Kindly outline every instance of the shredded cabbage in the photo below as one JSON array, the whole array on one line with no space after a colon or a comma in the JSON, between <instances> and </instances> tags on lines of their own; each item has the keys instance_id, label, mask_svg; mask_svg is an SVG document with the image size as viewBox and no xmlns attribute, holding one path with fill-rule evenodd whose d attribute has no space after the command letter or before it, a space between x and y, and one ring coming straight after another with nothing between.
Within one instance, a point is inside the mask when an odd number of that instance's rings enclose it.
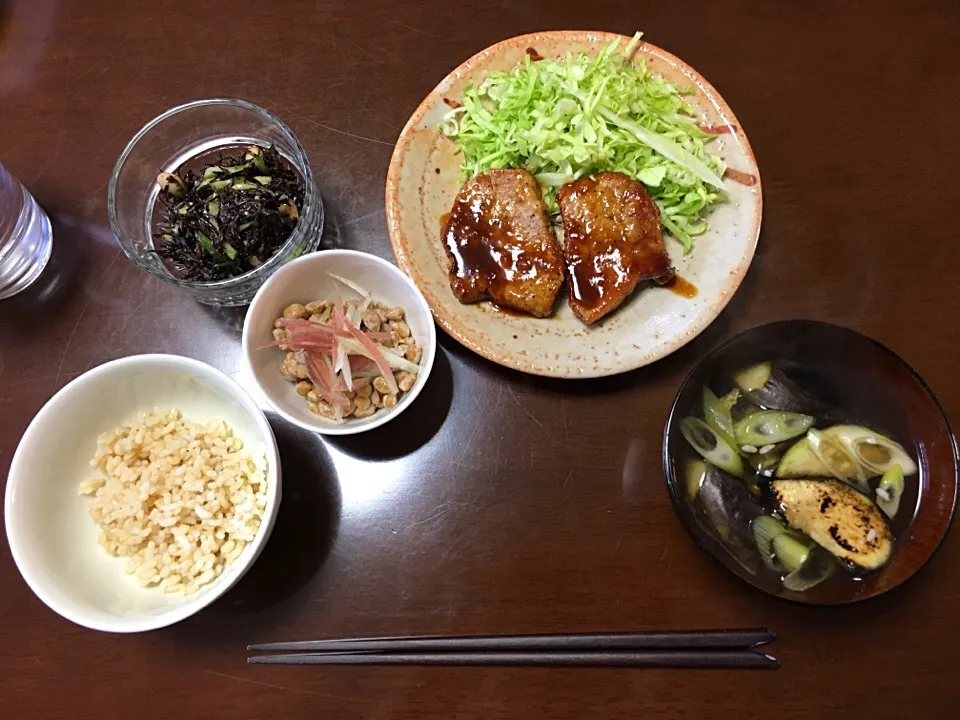
<instances>
[{"instance_id":1,"label":"shredded cabbage","mask_svg":"<svg viewBox=\"0 0 960 720\"><path fill-rule=\"evenodd\" d=\"M647 71L645 60L630 61L641 36L638 32L620 53L616 40L594 57L581 53L557 61L529 59L512 71L491 73L478 87L471 84L465 88L462 106L448 111L439 126L442 133L455 140L462 155L462 181L491 168L527 168L539 181L551 216L557 217L556 190L567 182L603 171L620 171L642 182L660 209L662 226L690 252L694 237L706 231L705 213L725 196L722 181L725 165L719 157L706 151L705 144L715 137L697 127L695 112L682 96L689 93Z\"/></svg>"}]
</instances>

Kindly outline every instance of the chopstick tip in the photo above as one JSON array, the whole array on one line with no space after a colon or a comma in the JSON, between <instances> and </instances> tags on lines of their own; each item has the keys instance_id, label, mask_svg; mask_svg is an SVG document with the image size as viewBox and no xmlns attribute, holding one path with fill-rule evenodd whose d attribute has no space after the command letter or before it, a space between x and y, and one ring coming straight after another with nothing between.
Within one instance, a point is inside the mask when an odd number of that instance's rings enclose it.
<instances>
[{"instance_id":1,"label":"chopstick tip","mask_svg":"<svg viewBox=\"0 0 960 720\"><path fill-rule=\"evenodd\" d=\"M753 649L761 647L776 641L776 633L768 629L763 629L758 632L763 633L764 637L760 638L750 646Z\"/></svg>"}]
</instances>

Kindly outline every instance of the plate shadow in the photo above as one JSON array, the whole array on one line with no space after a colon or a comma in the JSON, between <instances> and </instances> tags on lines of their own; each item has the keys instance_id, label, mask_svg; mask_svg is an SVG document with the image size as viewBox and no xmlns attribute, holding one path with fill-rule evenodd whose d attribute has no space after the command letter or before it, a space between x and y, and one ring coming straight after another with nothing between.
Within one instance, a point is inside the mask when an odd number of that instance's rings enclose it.
<instances>
[{"instance_id":1,"label":"plate shadow","mask_svg":"<svg viewBox=\"0 0 960 720\"><path fill-rule=\"evenodd\" d=\"M411 454L429 442L441 428L450 410L453 394L453 379L451 366L443 347L438 344L433 369L421 393L399 419L387 423L370 431L350 436L327 436L328 441L349 455L364 459L384 461L398 458Z\"/></svg>"},{"instance_id":2,"label":"plate shadow","mask_svg":"<svg viewBox=\"0 0 960 720\"><path fill-rule=\"evenodd\" d=\"M83 226L68 216L48 212L53 232L51 255L47 265L34 283L24 291L6 300L0 300L0 319L10 322L20 328L32 327L39 318L53 312L54 308L74 299L81 290L79 281L88 273L89 255L83 252L83 248L94 243L92 237Z\"/></svg>"},{"instance_id":3,"label":"plate shadow","mask_svg":"<svg viewBox=\"0 0 960 720\"><path fill-rule=\"evenodd\" d=\"M299 592L314 576L329 554L335 541L341 514L341 496L334 466L319 436L295 427L272 414L267 415L276 437L282 464L282 498L273 532L259 558L237 585L210 607L208 613L239 614L254 613L280 603Z\"/></svg>"}]
</instances>

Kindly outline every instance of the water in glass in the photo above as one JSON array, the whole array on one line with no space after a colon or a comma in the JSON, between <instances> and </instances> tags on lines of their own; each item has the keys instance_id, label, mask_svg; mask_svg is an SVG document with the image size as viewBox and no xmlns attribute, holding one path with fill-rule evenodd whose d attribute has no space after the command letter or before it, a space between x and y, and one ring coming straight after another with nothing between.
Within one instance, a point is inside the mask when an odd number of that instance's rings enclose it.
<instances>
[{"instance_id":1,"label":"water in glass","mask_svg":"<svg viewBox=\"0 0 960 720\"><path fill-rule=\"evenodd\" d=\"M52 247L52 230L48 217L22 185L0 164L0 301L24 290L38 278L49 260Z\"/></svg>"}]
</instances>

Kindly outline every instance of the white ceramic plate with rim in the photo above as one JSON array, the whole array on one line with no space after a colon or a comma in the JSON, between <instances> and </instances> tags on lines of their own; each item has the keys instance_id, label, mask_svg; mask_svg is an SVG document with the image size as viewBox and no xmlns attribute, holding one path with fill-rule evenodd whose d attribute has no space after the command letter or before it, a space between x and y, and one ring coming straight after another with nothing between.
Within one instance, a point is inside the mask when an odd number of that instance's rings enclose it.
<instances>
[{"instance_id":1,"label":"white ceramic plate with rim","mask_svg":"<svg viewBox=\"0 0 960 720\"><path fill-rule=\"evenodd\" d=\"M625 46L629 39L609 32L557 31L518 36L497 44L472 57L447 76L421 103L402 131L390 163L386 187L386 211L390 238L397 261L425 296L438 323L464 346L497 363L533 374L567 378L582 378L616 374L649 364L679 349L703 331L721 312L739 286L754 256L762 215L762 195L759 172L750 145L737 118L716 90L696 71L668 52L642 41L633 57L646 59L649 71L694 92L686 98L697 111L701 124L730 128L708 146L731 168L752 177L752 186L726 179L728 202L717 204L708 215L709 231L696 238L693 251L684 257L679 243L666 235L668 251L679 276L697 286L697 297L687 299L661 287L640 287L618 310L592 327L575 318L562 291L553 317L542 319L504 313L488 302L464 306L455 297L449 287L447 258L441 242L441 219L449 212L460 185L460 159L454 142L442 135L436 127L449 108L446 101L459 101L468 82L479 83L492 71L509 70L522 62L530 47L546 59L582 51L594 54L619 37Z\"/></svg>"}]
</instances>

